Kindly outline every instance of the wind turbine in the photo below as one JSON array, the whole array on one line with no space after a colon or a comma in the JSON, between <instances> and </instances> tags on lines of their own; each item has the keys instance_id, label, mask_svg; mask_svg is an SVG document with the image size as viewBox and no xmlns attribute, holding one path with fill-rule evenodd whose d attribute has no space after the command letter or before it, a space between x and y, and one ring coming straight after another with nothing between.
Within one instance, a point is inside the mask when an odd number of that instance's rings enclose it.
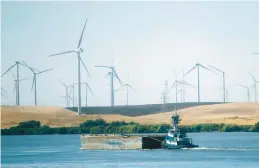
<instances>
[{"instance_id":1,"label":"wind turbine","mask_svg":"<svg viewBox=\"0 0 259 168\"><path fill-rule=\"evenodd\" d=\"M110 83L111 88L110 86L111 90L111 105L113 108L114 104L114 78L113 80L114 76L118 79L119 83L120 81L121 86L123 86L122 82L119 77L117 73L116 72L115 68L115 64L112 66L94 66L97 67L102 68L106 68L110 69L110 73L109 71L108 74L105 76L110 76L110 80L111 84Z\"/></svg>"},{"instance_id":2,"label":"wind turbine","mask_svg":"<svg viewBox=\"0 0 259 168\"><path fill-rule=\"evenodd\" d=\"M199 72L200 66L205 69L214 73L215 72L207 68L199 63L195 63L197 64L184 75L185 76L188 74L197 67L198 79L198 103L200 103L200 76Z\"/></svg>"},{"instance_id":3,"label":"wind turbine","mask_svg":"<svg viewBox=\"0 0 259 168\"><path fill-rule=\"evenodd\" d=\"M91 76L88 71L85 64L84 63L81 57L80 58L80 54L83 52L83 48L81 48L81 44L85 28L86 24L88 19L86 19L79 41L76 49L75 50L71 50L55 54L49 56L49 57L54 56L65 54L71 53L75 53L77 54L78 64L78 83L77 81L78 85L78 115L82 114L81 113L81 77L80 66L80 62L82 63L90 78L91 78Z\"/></svg>"},{"instance_id":4,"label":"wind turbine","mask_svg":"<svg viewBox=\"0 0 259 168\"><path fill-rule=\"evenodd\" d=\"M258 80L257 82L256 80L254 77L254 75L253 77L251 73L249 73L250 75L253 79L254 83L255 97L255 102L257 102L257 84L258 81L259 82Z\"/></svg>"},{"instance_id":5,"label":"wind turbine","mask_svg":"<svg viewBox=\"0 0 259 168\"><path fill-rule=\"evenodd\" d=\"M36 107L37 103L37 75L44 73L48 71L53 70L53 68L44 70L45 71L40 71L33 68L29 66L24 62L23 63L28 69L29 67L29 69L33 74L33 80L31 90L32 91L34 87L34 104ZM37 71L39 72L36 72Z\"/></svg>"},{"instance_id":6,"label":"wind turbine","mask_svg":"<svg viewBox=\"0 0 259 168\"><path fill-rule=\"evenodd\" d=\"M85 104L86 102L86 108L88 105L88 88L93 96L94 96L94 94L89 85L87 82L83 82L83 83L80 84L84 84L86 88L86 100ZM77 84L77 83L76 82L76 84Z\"/></svg>"},{"instance_id":7,"label":"wind turbine","mask_svg":"<svg viewBox=\"0 0 259 168\"><path fill-rule=\"evenodd\" d=\"M209 65L207 65L214 69L222 73L223 75L223 100L224 104L226 102L225 98L226 100L225 89L225 72L213 66Z\"/></svg>"},{"instance_id":8,"label":"wind turbine","mask_svg":"<svg viewBox=\"0 0 259 168\"><path fill-rule=\"evenodd\" d=\"M248 90L247 91L248 102L250 102L250 98L249 87L242 85L239 84L239 86L240 86L244 88Z\"/></svg>"},{"instance_id":9,"label":"wind turbine","mask_svg":"<svg viewBox=\"0 0 259 168\"><path fill-rule=\"evenodd\" d=\"M20 92L19 85L19 80L20 82L19 77L19 65L26 66L24 65L19 61L15 61L15 64L14 64L6 71L1 75L1 78L14 67L16 66L17 72L16 74L17 76L16 80L18 81L17 84L17 101L16 99L17 103L16 105L20 105L20 94L19 90Z\"/></svg>"},{"instance_id":10,"label":"wind turbine","mask_svg":"<svg viewBox=\"0 0 259 168\"><path fill-rule=\"evenodd\" d=\"M128 91L130 87L135 93L137 91L128 83L129 81L129 75L127 75L127 83L122 86L125 87L126 87L127 103L127 107L128 105L128 98L129 96Z\"/></svg>"},{"instance_id":11,"label":"wind turbine","mask_svg":"<svg viewBox=\"0 0 259 168\"><path fill-rule=\"evenodd\" d=\"M71 90L73 94L73 98L72 99L73 103L73 107L75 107L74 97L75 99L74 91L74 87L76 86L73 86L77 83L73 84L67 87L71 87ZM71 94L71 93L70 92L70 94Z\"/></svg>"},{"instance_id":12,"label":"wind turbine","mask_svg":"<svg viewBox=\"0 0 259 168\"><path fill-rule=\"evenodd\" d=\"M6 98L8 97L4 94L8 94L7 93L2 87L1 89L1 96L5 97Z\"/></svg>"},{"instance_id":13,"label":"wind turbine","mask_svg":"<svg viewBox=\"0 0 259 168\"><path fill-rule=\"evenodd\" d=\"M228 89L225 89L225 102L228 102ZM224 89L222 88L218 88L217 92L218 91L223 91L224 93Z\"/></svg>"},{"instance_id":14,"label":"wind turbine","mask_svg":"<svg viewBox=\"0 0 259 168\"><path fill-rule=\"evenodd\" d=\"M176 88L175 92L176 94L176 104L178 101L178 92L179 94L178 87L178 83L181 87L181 90L180 88L181 94L181 99L183 102L184 90L184 85L190 86L195 88L196 87L190 84L185 81L184 80L184 73L183 76L183 80L181 81L177 80L177 76L175 70L176 69L173 69L175 78L175 80L171 87L171 88L174 87Z\"/></svg>"},{"instance_id":15,"label":"wind turbine","mask_svg":"<svg viewBox=\"0 0 259 168\"><path fill-rule=\"evenodd\" d=\"M68 97L68 86L64 83L61 81L60 80L61 84L65 87L65 92L66 106L68 107L69 106ZM63 95L62 99L64 97Z\"/></svg>"},{"instance_id":16,"label":"wind turbine","mask_svg":"<svg viewBox=\"0 0 259 168\"><path fill-rule=\"evenodd\" d=\"M18 105L18 98L19 100L18 95L18 83L21 81L29 79L27 78L16 80L18 79L16 79L14 74L12 72L12 75L14 79L14 86L13 95L15 91L16 95L16 105Z\"/></svg>"},{"instance_id":17,"label":"wind turbine","mask_svg":"<svg viewBox=\"0 0 259 168\"><path fill-rule=\"evenodd\" d=\"M178 84L181 83L177 80L177 76L175 70L176 69L173 69L175 77L175 80L172 86L171 87L171 88L174 87L176 88L175 92L176 96L176 105L178 101L177 102L178 98Z\"/></svg>"}]
</instances>

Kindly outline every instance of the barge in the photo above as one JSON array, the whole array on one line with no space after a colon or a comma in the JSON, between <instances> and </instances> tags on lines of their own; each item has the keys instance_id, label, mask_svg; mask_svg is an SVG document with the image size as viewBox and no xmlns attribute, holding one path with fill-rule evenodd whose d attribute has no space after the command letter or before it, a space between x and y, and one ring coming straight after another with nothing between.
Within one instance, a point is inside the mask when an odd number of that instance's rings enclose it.
<instances>
[{"instance_id":1,"label":"barge","mask_svg":"<svg viewBox=\"0 0 259 168\"><path fill-rule=\"evenodd\" d=\"M192 139L187 136L186 133L180 131L177 127L179 120L179 115L176 114L171 116L172 122L172 128L168 130L168 134L164 133L132 134L100 134L96 135L90 134L81 134L81 145L82 149L95 150L128 150L149 149L173 149L190 148L194 148L199 146L192 143Z\"/></svg>"}]
</instances>

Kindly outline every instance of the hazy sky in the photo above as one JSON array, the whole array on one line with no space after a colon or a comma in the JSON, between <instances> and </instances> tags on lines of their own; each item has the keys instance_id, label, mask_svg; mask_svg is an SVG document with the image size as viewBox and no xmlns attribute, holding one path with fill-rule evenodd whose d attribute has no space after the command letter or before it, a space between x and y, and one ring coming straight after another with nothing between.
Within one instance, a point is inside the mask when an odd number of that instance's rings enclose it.
<instances>
[{"instance_id":1,"label":"hazy sky","mask_svg":"<svg viewBox=\"0 0 259 168\"><path fill-rule=\"evenodd\" d=\"M114 59L120 58L115 68L123 82L127 82L127 73L129 73L129 83L137 92L129 91L129 104L142 104L161 103L161 93L164 87L165 80L167 79L170 87L175 79L173 69L177 72L178 79L182 79L182 71L186 72L198 62L204 65L210 64L226 71L226 87L229 93L228 101L247 101L246 90L236 85L240 84L252 86L253 81L247 72L251 72L259 81L259 55L252 55L253 52L259 52L259 2L248 3L244 2L233 3L221 2L141 2L1 2L1 36L2 42L1 59L1 69L2 73L10 67L17 59L22 60L31 66L40 70L44 70L48 68L54 68L54 70L37 76L38 100L38 105L54 105L65 106L65 100L59 98L65 94L65 89L58 80L62 81L67 84L77 83L77 57L73 54L48 58L48 55L76 48L86 17L88 17L88 21L83 39L82 46L84 50L82 57L92 75L90 80L82 67L82 81L88 81L96 97L89 94L89 105L110 105L110 99L109 78L104 78L108 70L94 67L96 65L112 65L112 56L114 52ZM200 68L201 96L201 101L222 101L222 92L217 91L217 87L222 87L222 77ZM21 105L32 105L34 101L34 92L31 92L32 74L28 69L21 67L20 77L29 79L20 83ZM8 93L8 98L2 97L2 104L15 105L15 94L13 94L14 82L12 74L8 73L2 79L2 86ZM126 91L115 92L115 105L122 105L126 103ZM186 101L197 101L197 89L187 88ZM195 70L184 79L197 87L197 71ZM82 105L85 105L85 86L82 90ZM170 93L171 101L175 101L175 93L173 89ZM115 89L120 88L119 83L115 80ZM254 100L254 92L251 92L251 100ZM16 68L11 71L16 75Z\"/></svg>"}]
</instances>

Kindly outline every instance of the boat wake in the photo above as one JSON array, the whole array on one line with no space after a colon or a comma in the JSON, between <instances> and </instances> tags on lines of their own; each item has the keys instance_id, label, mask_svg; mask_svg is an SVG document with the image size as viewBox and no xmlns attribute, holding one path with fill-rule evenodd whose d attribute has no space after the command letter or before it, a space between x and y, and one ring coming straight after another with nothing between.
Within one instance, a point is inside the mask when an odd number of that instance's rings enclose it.
<instances>
[{"instance_id":1,"label":"boat wake","mask_svg":"<svg viewBox=\"0 0 259 168\"><path fill-rule=\"evenodd\" d=\"M196 148L183 148L183 150L205 150L218 151L216 150L221 151L259 151L259 148L212 148L202 147L198 147Z\"/></svg>"}]
</instances>

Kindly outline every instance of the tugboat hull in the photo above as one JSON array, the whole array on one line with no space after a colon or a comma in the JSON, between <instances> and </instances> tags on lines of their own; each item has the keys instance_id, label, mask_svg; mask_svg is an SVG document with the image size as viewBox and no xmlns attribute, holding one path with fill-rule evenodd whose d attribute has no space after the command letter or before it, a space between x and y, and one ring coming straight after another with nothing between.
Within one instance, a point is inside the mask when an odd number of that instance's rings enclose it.
<instances>
[{"instance_id":1,"label":"tugboat hull","mask_svg":"<svg viewBox=\"0 0 259 168\"><path fill-rule=\"evenodd\" d=\"M196 148L200 146L197 145L192 145L194 144L186 145L174 145L163 143L162 146L163 149L176 149L191 148Z\"/></svg>"}]
</instances>

